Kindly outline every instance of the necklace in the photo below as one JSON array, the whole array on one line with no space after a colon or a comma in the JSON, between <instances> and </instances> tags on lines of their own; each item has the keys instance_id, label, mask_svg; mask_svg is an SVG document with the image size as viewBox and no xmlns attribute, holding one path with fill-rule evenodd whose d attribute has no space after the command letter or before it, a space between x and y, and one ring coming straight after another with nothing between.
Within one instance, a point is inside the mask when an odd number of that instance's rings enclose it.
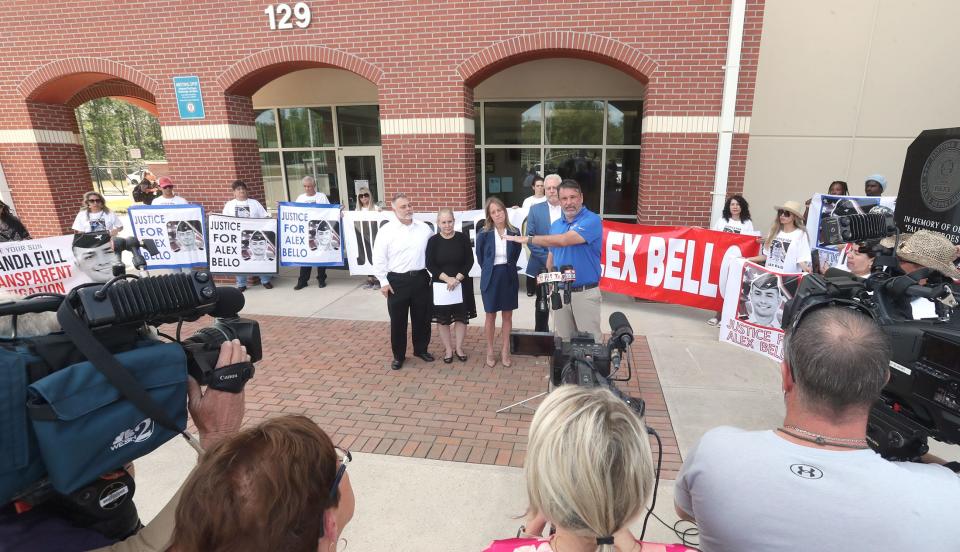
<instances>
[{"instance_id":1,"label":"necklace","mask_svg":"<svg viewBox=\"0 0 960 552\"><path fill-rule=\"evenodd\" d=\"M826 445L854 449L864 449L868 448L866 439L858 439L842 438L826 436L805 430L795 426L785 426L777 429L778 431L804 441L813 443L822 446Z\"/></svg>"}]
</instances>

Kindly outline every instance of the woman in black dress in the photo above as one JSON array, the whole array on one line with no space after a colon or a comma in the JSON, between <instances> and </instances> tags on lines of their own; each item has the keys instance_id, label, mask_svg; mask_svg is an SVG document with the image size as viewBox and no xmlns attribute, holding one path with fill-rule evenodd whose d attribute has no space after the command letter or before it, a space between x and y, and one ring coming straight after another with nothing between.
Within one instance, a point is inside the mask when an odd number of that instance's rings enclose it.
<instances>
[{"instance_id":1,"label":"woman in black dress","mask_svg":"<svg viewBox=\"0 0 960 552\"><path fill-rule=\"evenodd\" d=\"M434 305L433 320L437 323L440 336L445 348L443 362L452 363L454 354L462 363L468 359L462 348L468 320L477 316L472 283L469 273L474 263L473 251L469 239L463 233L455 231L453 210L447 208L439 209L437 221L439 232L428 240L426 251L426 266L432 276L432 283L446 285L447 290L452 291L459 287L462 295L462 302L449 305ZM454 329L451 337L451 323Z\"/></svg>"}]
</instances>

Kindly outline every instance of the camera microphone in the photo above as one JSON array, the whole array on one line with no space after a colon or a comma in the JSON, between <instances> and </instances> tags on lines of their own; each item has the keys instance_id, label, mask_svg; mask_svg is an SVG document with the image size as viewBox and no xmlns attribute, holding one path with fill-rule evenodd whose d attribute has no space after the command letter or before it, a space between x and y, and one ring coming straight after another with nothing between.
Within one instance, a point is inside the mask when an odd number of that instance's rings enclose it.
<instances>
[{"instance_id":1,"label":"camera microphone","mask_svg":"<svg viewBox=\"0 0 960 552\"><path fill-rule=\"evenodd\" d=\"M872 214L857 214L826 218L821 222L820 245L835 245L883 238L896 233L896 226L893 215L889 213L874 213Z\"/></svg>"},{"instance_id":2,"label":"camera microphone","mask_svg":"<svg viewBox=\"0 0 960 552\"><path fill-rule=\"evenodd\" d=\"M630 346L634 341L634 337L633 330L628 320L623 312L617 311L611 314L609 318L609 323L611 330L611 336L610 340L618 349L623 350Z\"/></svg>"},{"instance_id":3,"label":"camera microphone","mask_svg":"<svg viewBox=\"0 0 960 552\"><path fill-rule=\"evenodd\" d=\"M559 268L563 276L564 291L563 292L563 304L569 304L571 300L572 286L576 279L576 273L574 269L571 265L565 265Z\"/></svg>"},{"instance_id":4,"label":"camera microphone","mask_svg":"<svg viewBox=\"0 0 960 552\"><path fill-rule=\"evenodd\" d=\"M543 307L546 311L547 297L549 294L550 308L553 310L559 310L562 306L561 297L557 287L564 282L564 275L560 272L549 272L542 270L537 277L537 283L543 291Z\"/></svg>"},{"instance_id":5,"label":"camera microphone","mask_svg":"<svg viewBox=\"0 0 960 552\"><path fill-rule=\"evenodd\" d=\"M540 268L537 279L536 304L536 312L547 312L548 308L547 293L546 287L548 283L541 283L540 276L546 274L547 272L545 268Z\"/></svg>"}]
</instances>

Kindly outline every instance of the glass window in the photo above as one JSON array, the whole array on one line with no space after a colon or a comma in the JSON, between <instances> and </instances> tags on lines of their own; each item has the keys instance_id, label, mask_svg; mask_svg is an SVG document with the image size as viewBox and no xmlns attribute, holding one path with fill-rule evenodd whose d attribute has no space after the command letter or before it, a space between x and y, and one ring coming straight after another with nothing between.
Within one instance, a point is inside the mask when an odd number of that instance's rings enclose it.
<instances>
[{"instance_id":1,"label":"glass window","mask_svg":"<svg viewBox=\"0 0 960 552\"><path fill-rule=\"evenodd\" d=\"M270 209L275 209L278 201L286 201L285 190L280 163L280 154L277 152L261 152L261 169L265 191L266 207Z\"/></svg>"},{"instance_id":2,"label":"glass window","mask_svg":"<svg viewBox=\"0 0 960 552\"><path fill-rule=\"evenodd\" d=\"M313 147L331 147L335 146L332 112L332 109L328 107L315 107L309 109L312 144Z\"/></svg>"},{"instance_id":3,"label":"glass window","mask_svg":"<svg viewBox=\"0 0 960 552\"><path fill-rule=\"evenodd\" d=\"M484 104L484 122L485 128L482 134L488 144L501 144L505 145L520 144L539 144L541 140L541 102L488 102Z\"/></svg>"},{"instance_id":4,"label":"glass window","mask_svg":"<svg viewBox=\"0 0 960 552\"><path fill-rule=\"evenodd\" d=\"M343 106L337 107L337 114L339 130L340 146L377 146L381 145L379 115L379 106L374 105L370 106Z\"/></svg>"},{"instance_id":5,"label":"glass window","mask_svg":"<svg viewBox=\"0 0 960 552\"><path fill-rule=\"evenodd\" d=\"M640 145L641 136L642 102L638 101L627 101L613 100L608 103L607 145Z\"/></svg>"},{"instance_id":6,"label":"glass window","mask_svg":"<svg viewBox=\"0 0 960 552\"><path fill-rule=\"evenodd\" d=\"M485 186L487 198L494 196L498 197L508 206L520 206L529 193L523 189L523 185L528 175L540 165L540 148L525 148L495 149L491 148L485 150L486 178Z\"/></svg>"},{"instance_id":7,"label":"glass window","mask_svg":"<svg viewBox=\"0 0 960 552\"><path fill-rule=\"evenodd\" d=\"M280 146L277 137L275 114L273 109L255 111L255 122L258 144L259 148L276 148Z\"/></svg>"},{"instance_id":8,"label":"glass window","mask_svg":"<svg viewBox=\"0 0 960 552\"><path fill-rule=\"evenodd\" d=\"M331 195L331 191L335 192L337 175L336 156L335 152L329 151L298 151L294 152L283 152L283 158L287 181L286 185L290 200L294 199L304 192L302 185L302 180L307 174L315 177L318 191L324 193L333 203L336 195Z\"/></svg>"},{"instance_id":9,"label":"glass window","mask_svg":"<svg viewBox=\"0 0 960 552\"><path fill-rule=\"evenodd\" d=\"M475 209L481 209L483 198L481 184L483 183L482 168L482 158L483 150L478 148L475 151Z\"/></svg>"},{"instance_id":10,"label":"glass window","mask_svg":"<svg viewBox=\"0 0 960 552\"><path fill-rule=\"evenodd\" d=\"M481 107L479 103L474 103L474 112L475 144L483 144L483 132L481 121Z\"/></svg>"},{"instance_id":11,"label":"glass window","mask_svg":"<svg viewBox=\"0 0 960 552\"><path fill-rule=\"evenodd\" d=\"M635 215L637 211L637 205L640 174L640 157L641 151L637 149L607 149L606 156L604 203L604 215Z\"/></svg>"},{"instance_id":12,"label":"glass window","mask_svg":"<svg viewBox=\"0 0 960 552\"><path fill-rule=\"evenodd\" d=\"M603 119L603 101L575 100L566 101L545 102L546 136L546 144L565 145L602 145Z\"/></svg>"},{"instance_id":13,"label":"glass window","mask_svg":"<svg viewBox=\"0 0 960 552\"><path fill-rule=\"evenodd\" d=\"M281 138L281 143L283 148L303 148L311 146L309 121L308 109L304 108L285 108L279 109Z\"/></svg>"},{"instance_id":14,"label":"glass window","mask_svg":"<svg viewBox=\"0 0 960 552\"><path fill-rule=\"evenodd\" d=\"M371 204L380 201L380 189L377 172L376 157L371 155L345 155L343 159L346 182L346 191L349 210L355 210L358 200L357 193L362 186L368 188L371 194ZM335 202L331 196L331 203L339 203L339 199Z\"/></svg>"},{"instance_id":15,"label":"glass window","mask_svg":"<svg viewBox=\"0 0 960 552\"><path fill-rule=\"evenodd\" d=\"M556 148L546 150L545 157L546 174L556 173L565 179L574 179L579 183L584 195L584 204L593 212L600 213L601 179L600 169L601 165L601 149L581 149Z\"/></svg>"}]
</instances>

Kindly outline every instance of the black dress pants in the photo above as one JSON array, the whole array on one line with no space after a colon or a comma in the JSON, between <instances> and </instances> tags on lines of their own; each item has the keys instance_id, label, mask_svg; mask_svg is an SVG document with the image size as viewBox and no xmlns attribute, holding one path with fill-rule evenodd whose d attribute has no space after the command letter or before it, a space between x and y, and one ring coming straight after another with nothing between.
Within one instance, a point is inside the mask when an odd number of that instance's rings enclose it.
<instances>
[{"instance_id":1,"label":"black dress pants","mask_svg":"<svg viewBox=\"0 0 960 552\"><path fill-rule=\"evenodd\" d=\"M309 280L312 266L302 266L299 272L298 284L307 285ZM317 267L317 280L321 283L325 283L327 277L326 272L326 267Z\"/></svg>"},{"instance_id":2,"label":"black dress pants","mask_svg":"<svg viewBox=\"0 0 960 552\"><path fill-rule=\"evenodd\" d=\"M412 327L412 338L414 354L428 353L431 331L432 293L428 274L426 270L406 273L388 273L388 281L393 291L388 296L387 300L391 326L391 346L394 359L404 359L406 354L408 313Z\"/></svg>"}]
</instances>

